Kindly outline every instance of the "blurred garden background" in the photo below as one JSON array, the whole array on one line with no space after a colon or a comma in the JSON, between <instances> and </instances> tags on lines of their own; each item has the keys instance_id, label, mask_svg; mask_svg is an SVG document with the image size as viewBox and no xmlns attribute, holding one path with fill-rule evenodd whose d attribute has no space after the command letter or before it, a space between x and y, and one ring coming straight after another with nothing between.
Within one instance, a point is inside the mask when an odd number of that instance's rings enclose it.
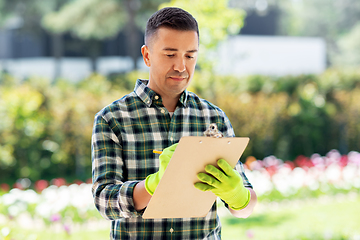
<instances>
[{"instance_id":1,"label":"blurred garden background","mask_svg":"<svg viewBox=\"0 0 360 240\"><path fill-rule=\"evenodd\" d=\"M241 160L259 198L255 212L247 219L234 219L219 203L223 229L223 239L360 239L360 11L360 2L356 0L174 0L48 0L0 0L0 239L12 240L73 239L109 239L110 223L102 219L94 207L91 192L91 167L90 144L94 114L106 105L132 91L137 78L148 78L148 73L141 60L140 51L146 21L153 12L165 6L179 6L191 12L199 22L201 43L197 70L189 90L214 103L224 110L231 121L237 136L248 136L251 140Z\"/></svg>"}]
</instances>

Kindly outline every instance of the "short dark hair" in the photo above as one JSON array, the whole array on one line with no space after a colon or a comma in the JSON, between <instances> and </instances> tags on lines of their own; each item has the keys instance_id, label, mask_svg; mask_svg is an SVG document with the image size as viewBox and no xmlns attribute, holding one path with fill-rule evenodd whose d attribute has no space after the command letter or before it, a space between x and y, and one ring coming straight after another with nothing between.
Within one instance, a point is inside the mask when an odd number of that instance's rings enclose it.
<instances>
[{"instance_id":1,"label":"short dark hair","mask_svg":"<svg viewBox=\"0 0 360 240\"><path fill-rule=\"evenodd\" d=\"M172 7L167 7L159 10L152 15L147 22L145 33L145 44L147 44L149 38L156 33L159 28L162 27L168 28L176 30L187 31L196 31L199 39L199 33L198 24L195 18L191 14L184 10L180 8Z\"/></svg>"}]
</instances>

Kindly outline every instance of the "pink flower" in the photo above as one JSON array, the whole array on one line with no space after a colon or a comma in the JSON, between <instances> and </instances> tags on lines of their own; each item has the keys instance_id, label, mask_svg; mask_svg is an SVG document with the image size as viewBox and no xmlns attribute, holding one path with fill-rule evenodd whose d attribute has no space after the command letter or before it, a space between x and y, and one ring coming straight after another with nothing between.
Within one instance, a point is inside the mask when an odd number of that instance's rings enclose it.
<instances>
[{"instance_id":1,"label":"pink flower","mask_svg":"<svg viewBox=\"0 0 360 240\"><path fill-rule=\"evenodd\" d=\"M355 151L352 151L348 153L348 156L349 162L358 166L360 166L360 153Z\"/></svg>"},{"instance_id":2,"label":"pink flower","mask_svg":"<svg viewBox=\"0 0 360 240\"><path fill-rule=\"evenodd\" d=\"M69 236L71 234L71 230L69 225L68 224L64 224L63 226L65 231L66 231Z\"/></svg>"},{"instance_id":3,"label":"pink flower","mask_svg":"<svg viewBox=\"0 0 360 240\"><path fill-rule=\"evenodd\" d=\"M246 230L246 234L247 238L251 239L254 238L254 234L252 230L248 230L247 232Z\"/></svg>"},{"instance_id":4,"label":"pink flower","mask_svg":"<svg viewBox=\"0 0 360 240\"><path fill-rule=\"evenodd\" d=\"M50 221L53 222L57 222L61 220L61 218L60 214L53 214L52 216L51 214Z\"/></svg>"}]
</instances>

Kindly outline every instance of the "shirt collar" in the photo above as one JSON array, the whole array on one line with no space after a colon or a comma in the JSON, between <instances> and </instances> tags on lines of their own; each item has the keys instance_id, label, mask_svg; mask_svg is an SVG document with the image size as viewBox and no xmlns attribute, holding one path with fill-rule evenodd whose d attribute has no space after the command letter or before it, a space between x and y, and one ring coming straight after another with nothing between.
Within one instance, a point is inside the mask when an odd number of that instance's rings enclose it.
<instances>
[{"instance_id":1,"label":"shirt collar","mask_svg":"<svg viewBox=\"0 0 360 240\"><path fill-rule=\"evenodd\" d=\"M149 80L139 79L136 82L135 86L134 91L139 98L148 106L146 107L150 107L156 95L157 96L159 95L154 91L147 87ZM188 93L188 92L186 89L181 95L179 101L184 107L187 107Z\"/></svg>"}]
</instances>

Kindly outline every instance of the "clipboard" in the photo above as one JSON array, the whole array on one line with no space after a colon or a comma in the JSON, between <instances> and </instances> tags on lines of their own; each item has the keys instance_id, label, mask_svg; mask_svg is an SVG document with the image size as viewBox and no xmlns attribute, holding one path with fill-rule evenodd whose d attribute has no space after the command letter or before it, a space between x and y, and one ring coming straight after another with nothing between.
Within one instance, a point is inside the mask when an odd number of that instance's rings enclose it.
<instances>
[{"instance_id":1,"label":"clipboard","mask_svg":"<svg viewBox=\"0 0 360 240\"><path fill-rule=\"evenodd\" d=\"M142 218L146 219L163 218L182 218L203 217L207 215L217 197L217 196L210 191L204 192L199 190L194 187L194 183L199 181L196 174L204 171L206 165L211 164L217 166L216 161L221 158L225 159L234 168L243 153L250 139L245 137L220 138L187 136L181 138L177 147L148 205L143 214Z\"/></svg>"}]
</instances>

